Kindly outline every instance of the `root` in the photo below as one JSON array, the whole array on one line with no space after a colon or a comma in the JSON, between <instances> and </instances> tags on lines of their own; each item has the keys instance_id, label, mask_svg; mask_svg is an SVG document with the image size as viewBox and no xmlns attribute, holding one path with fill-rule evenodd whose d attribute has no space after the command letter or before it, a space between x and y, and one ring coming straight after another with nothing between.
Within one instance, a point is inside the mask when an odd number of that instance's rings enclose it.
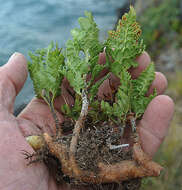
<instances>
[{"instance_id":1,"label":"root","mask_svg":"<svg viewBox=\"0 0 182 190\"><path fill-rule=\"evenodd\" d=\"M133 147L133 156L134 160L130 161L122 161L119 163L111 165L106 165L102 163L99 163L98 167L99 166L101 173L99 174L104 176L104 182L108 183L120 181L123 181L134 178L139 178L151 176L159 176L160 174L160 172L163 168L158 164L152 161L150 157L146 154L144 153L139 144L135 143Z\"/></svg>"},{"instance_id":2,"label":"root","mask_svg":"<svg viewBox=\"0 0 182 190\"><path fill-rule=\"evenodd\" d=\"M43 134L43 135L46 143L51 154L55 156L57 158L58 158L61 164L62 170L65 175L67 175L71 177L72 175L72 167L71 169L68 155L68 148L65 146L61 144L54 142L52 137L50 136L46 133Z\"/></svg>"},{"instance_id":3,"label":"root","mask_svg":"<svg viewBox=\"0 0 182 190\"><path fill-rule=\"evenodd\" d=\"M47 144L51 153L57 157L60 161L62 165L62 169L63 173L71 178L73 178L84 183L93 184L111 183L116 182L116 183L134 178L139 178L151 176L157 176L159 175L162 168L161 166L154 162L144 153L139 144L134 144L133 151L133 156L134 160L129 161L125 160L120 162L116 164L112 164L108 165L109 164L100 163L98 164L99 170L99 172L97 173L86 171L81 170L77 165L75 159L75 165L71 165L74 163L70 161L70 159L68 153L69 149L64 146L55 142L54 143L52 139L48 134L44 134L44 137Z\"/></svg>"},{"instance_id":4,"label":"root","mask_svg":"<svg viewBox=\"0 0 182 190\"><path fill-rule=\"evenodd\" d=\"M41 153L37 153L36 151L36 153L32 153L32 154L24 150L22 150L22 154L24 155L24 159L28 160L27 166L28 165L39 162L43 161L43 155L42 157Z\"/></svg>"},{"instance_id":5,"label":"root","mask_svg":"<svg viewBox=\"0 0 182 190\"><path fill-rule=\"evenodd\" d=\"M163 168L158 164L153 161L152 160L142 149L140 145L141 144L135 143L133 149L133 156L134 160L136 160L139 165L140 165L147 170L148 177L149 176L159 176L160 174L160 172Z\"/></svg>"},{"instance_id":6,"label":"root","mask_svg":"<svg viewBox=\"0 0 182 190\"><path fill-rule=\"evenodd\" d=\"M90 171L81 169L77 162L75 157L79 138L81 129L84 127L84 123L88 112L88 106L89 104L86 93L83 89L82 96L82 109L79 117L75 124L72 136L70 143L66 144L58 141L58 140L62 135L61 131L54 137L52 137L46 133L43 134L43 138L44 144L48 149L51 155L55 156L59 161L61 165L61 171L65 175L79 183L93 184L118 183L132 179L145 177L152 176L159 176L160 172L163 168L159 165L157 163L153 162L151 158L142 150L137 126L133 115L130 115L128 119L129 126L131 127L132 134L130 138L134 139L133 140L132 144L132 153L131 160L123 160L116 163L107 164L101 161L97 164L98 170L96 171ZM25 150L24 154L26 159L30 159L29 164L43 159L39 157L35 160L31 159L37 155L32 154L28 154ZM115 145L110 145L111 149L124 148L130 146L129 144ZM56 136L59 134L61 136Z\"/></svg>"}]
</instances>

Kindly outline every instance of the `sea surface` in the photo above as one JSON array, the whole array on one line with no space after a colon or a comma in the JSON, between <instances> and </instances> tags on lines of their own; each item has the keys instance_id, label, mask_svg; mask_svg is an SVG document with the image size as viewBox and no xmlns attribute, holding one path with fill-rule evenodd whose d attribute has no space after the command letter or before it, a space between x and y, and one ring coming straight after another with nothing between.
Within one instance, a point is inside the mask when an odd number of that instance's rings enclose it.
<instances>
[{"instance_id":1,"label":"sea surface","mask_svg":"<svg viewBox=\"0 0 182 190\"><path fill-rule=\"evenodd\" d=\"M39 48L47 47L51 41L58 42L60 47L64 47L65 42L70 38L70 30L75 27L78 27L77 19L81 16L83 16L85 10L90 11L93 13L95 20L98 25L100 29L100 39L103 40L107 35L107 31L112 29L116 23L117 17L117 8L121 7L126 0L23 0L0 0L0 65L5 64L8 60L11 54L15 52L22 52L29 61L28 52L33 51ZM28 77L23 89L16 99L15 107L21 106L19 105L28 103L34 95L33 88L30 78Z\"/></svg>"}]
</instances>

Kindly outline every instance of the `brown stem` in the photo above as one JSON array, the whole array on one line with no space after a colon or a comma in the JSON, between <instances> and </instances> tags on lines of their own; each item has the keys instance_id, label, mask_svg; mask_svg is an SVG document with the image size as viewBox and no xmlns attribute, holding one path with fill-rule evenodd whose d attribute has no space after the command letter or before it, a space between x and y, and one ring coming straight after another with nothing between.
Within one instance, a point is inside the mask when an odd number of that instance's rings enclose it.
<instances>
[{"instance_id":1,"label":"brown stem","mask_svg":"<svg viewBox=\"0 0 182 190\"><path fill-rule=\"evenodd\" d=\"M60 126L59 121L54 108L53 103L50 103L50 108L53 118L55 122L56 132L56 136L60 136L58 137L62 136L62 130Z\"/></svg>"},{"instance_id":2,"label":"brown stem","mask_svg":"<svg viewBox=\"0 0 182 190\"><path fill-rule=\"evenodd\" d=\"M72 169L69 164L69 158L67 152L68 151L66 146L60 143L58 143L54 141L53 140L53 139L49 134L45 133L44 132L43 136L46 143L49 149L50 153L56 157L57 158L58 158L61 164L62 171L63 171L65 175L67 175L71 177L72 175Z\"/></svg>"},{"instance_id":3,"label":"brown stem","mask_svg":"<svg viewBox=\"0 0 182 190\"><path fill-rule=\"evenodd\" d=\"M102 183L106 183L119 182L127 180L134 178L146 177L147 176L147 172L143 167L138 165L133 161L125 160L127 161L121 161L120 163L109 165L107 165L103 163L99 163L98 166L100 170L100 180L102 180L98 182Z\"/></svg>"},{"instance_id":4,"label":"brown stem","mask_svg":"<svg viewBox=\"0 0 182 190\"><path fill-rule=\"evenodd\" d=\"M71 178L75 178L77 180L82 181L88 183L92 182L94 183L98 183L102 180L99 178L97 179L94 173L92 172L80 170L80 168L76 165L74 157L73 159L74 159L72 163L70 161L68 153L69 151L67 147L67 146L64 145L55 141L54 141L52 137L46 133L44 133L43 136L46 143L48 147L51 154L58 158L61 164L61 169L63 173ZM70 165L73 163L75 165Z\"/></svg>"},{"instance_id":5,"label":"brown stem","mask_svg":"<svg viewBox=\"0 0 182 190\"><path fill-rule=\"evenodd\" d=\"M136 160L139 165L140 165L147 170L150 174L150 176L158 176L160 175L160 171L164 168L162 167L158 164L152 161L152 160L142 149L140 144L139 143L135 143L133 149L133 154L134 160Z\"/></svg>"},{"instance_id":6,"label":"brown stem","mask_svg":"<svg viewBox=\"0 0 182 190\"><path fill-rule=\"evenodd\" d=\"M45 90L43 90L42 95L44 100L45 100L49 107L52 115L55 122L56 132L56 136L62 136L62 130L59 124L59 121L54 108L53 101L54 98L51 99L50 96L52 95L47 95Z\"/></svg>"},{"instance_id":7,"label":"brown stem","mask_svg":"<svg viewBox=\"0 0 182 190\"><path fill-rule=\"evenodd\" d=\"M136 119L133 117L131 117L130 120L130 124L132 128L132 134L134 143L139 143L140 139L139 137L139 133L138 129L136 125Z\"/></svg>"},{"instance_id":8,"label":"brown stem","mask_svg":"<svg viewBox=\"0 0 182 190\"><path fill-rule=\"evenodd\" d=\"M70 165L72 166L73 172L76 176L77 176L81 175L81 171L78 167L76 163L75 157L76 149L77 144L81 128L84 126L84 122L88 113L88 106L89 104L86 91L84 90L83 89L82 96L82 107L80 115L74 127L73 134L71 141L69 154L70 160Z\"/></svg>"}]
</instances>

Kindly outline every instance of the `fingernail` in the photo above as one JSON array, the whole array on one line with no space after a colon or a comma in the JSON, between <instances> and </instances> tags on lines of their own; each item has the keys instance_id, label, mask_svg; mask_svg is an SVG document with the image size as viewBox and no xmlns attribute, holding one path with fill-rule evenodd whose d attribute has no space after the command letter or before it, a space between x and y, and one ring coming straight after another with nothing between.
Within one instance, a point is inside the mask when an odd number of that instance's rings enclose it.
<instances>
[{"instance_id":1,"label":"fingernail","mask_svg":"<svg viewBox=\"0 0 182 190\"><path fill-rule=\"evenodd\" d=\"M16 52L12 54L8 61L8 62L12 60L19 55L21 54L17 52Z\"/></svg>"}]
</instances>

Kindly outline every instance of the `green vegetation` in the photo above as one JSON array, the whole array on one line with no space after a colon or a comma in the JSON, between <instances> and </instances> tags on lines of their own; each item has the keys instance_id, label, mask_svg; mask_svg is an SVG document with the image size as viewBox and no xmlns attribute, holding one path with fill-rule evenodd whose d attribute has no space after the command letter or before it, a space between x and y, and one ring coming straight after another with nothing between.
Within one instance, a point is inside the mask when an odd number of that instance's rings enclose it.
<instances>
[{"instance_id":1,"label":"green vegetation","mask_svg":"<svg viewBox=\"0 0 182 190\"><path fill-rule=\"evenodd\" d=\"M182 27L180 19L180 9L179 11L180 4L180 0L168 0L154 1L150 4L152 5L146 9L141 15L138 19L138 20L141 24L143 33L142 36L149 52L151 52L154 57L160 54L160 50L163 46L167 46L167 45L175 40L176 41L176 45L180 45L182 41L182 36L181 38L182 31Z\"/></svg>"},{"instance_id":2,"label":"green vegetation","mask_svg":"<svg viewBox=\"0 0 182 190\"><path fill-rule=\"evenodd\" d=\"M179 57L174 57L178 55L174 55L173 52L164 53L169 49L179 53L182 46L182 22L180 16L180 0L168 0L154 1L154 0L150 7L148 7L138 19L142 26L142 30L143 32L142 36L147 46L148 52L153 56L152 58L156 60L157 64L161 64L160 68L162 72L164 72L168 80L168 88L166 93L173 99L176 105L174 117L170 126L170 130L164 142L157 153L155 157L155 161L159 162L165 169L164 173L158 178L148 178L143 180L143 184L141 189L146 190L160 189L161 190L172 190L170 189L181 190L182 188L182 139L181 135L182 131L182 116L181 118L182 110L182 76L181 68L182 59L179 64ZM164 64L160 62L159 56L161 52L166 56L173 56L174 66L170 71L166 72L166 68L165 68L168 63L168 61Z\"/></svg>"},{"instance_id":3,"label":"green vegetation","mask_svg":"<svg viewBox=\"0 0 182 190\"><path fill-rule=\"evenodd\" d=\"M61 94L60 86L63 78L66 77L76 93L76 100L74 105L71 109L68 105L64 105L61 109L64 115L78 120L79 114L86 103L92 108L88 115L91 115L94 120L99 112L101 118L111 120L119 124L123 123L128 115L132 113L136 119L142 115L150 101L156 96L156 92L148 97L146 97L147 91L155 76L154 71L154 65L152 62L142 73L137 79L133 80L128 70L132 67L137 67L138 63L134 59L143 52L145 47L142 40L140 38L141 30L139 25L136 21L136 14L133 7L131 7L129 13L125 14L119 22L116 31L110 31L108 38L104 43L99 42L98 36L99 34L99 30L90 12L85 12L85 17L79 19L80 28L73 29L71 32L73 39L68 41L66 44L66 49L62 50L52 44L48 48L36 51L35 54L29 54L33 62L29 62L29 69L30 75L33 81L36 95L43 98L53 111L53 101L57 95ZM102 84L104 80L108 78L109 74L96 82L94 82L104 68L116 75L120 81L120 85L114 93L115 95L115 99L109 102L104 100L100 101L97 98L98 87ZM98 64L99 54L105 50L106 58L106 62L104 65ZM87 80L87 76L91 76L91 80Z\"/></svg>"},{"instance_id":4,"label":"green vegetation","mask_svg":"<svg viewBox=\"0 0 182 190\"><path fill-rule=\"evenodd\" d=\"M56 96L60 94L60 85L62 81L63 77L60 72L60 68L63 68L64 64L64 57L61 52L61 49L59 49L57 43L55 48L53 43L51 43L48 48L41 49L36 51L35 54L29 53L30 57L32 60L32 62L28 62L28 68L30 72L30 77L32 78L34 87L35 93L37 97L42 98L46 101L45 96L51 96L50 98L52 102Z\"/></svg>"}]
</instances>

